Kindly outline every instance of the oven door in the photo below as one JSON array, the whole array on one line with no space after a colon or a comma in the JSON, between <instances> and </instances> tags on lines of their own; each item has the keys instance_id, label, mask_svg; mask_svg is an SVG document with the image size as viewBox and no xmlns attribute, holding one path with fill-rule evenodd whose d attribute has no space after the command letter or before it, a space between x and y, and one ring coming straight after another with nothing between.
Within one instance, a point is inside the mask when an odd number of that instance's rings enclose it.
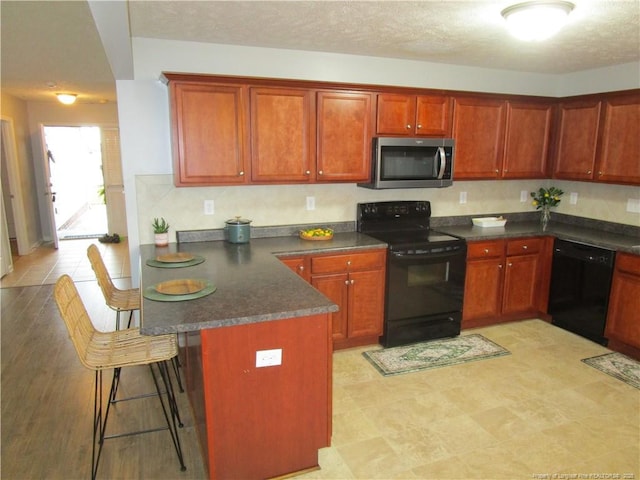
<instances>
[{"instance_id":1,"label":"oven door","mask_svg":"<svg viewBox=\"0 0 640 480\"><path fill-rule=\"evenodd\" d=\"M458 336L461 330L462 307L466 267L466 245L462 244L457 251L433 254L415 254L403 255L397 252L390 251L387 267L387 276L384 332L380 342L386 347L391 347L436 339Z\"/></svg>"},{"instance_id":2,"label":"oven door","mask_svg":"<svg viewBox=\"0 0 640 480\"><path fill-rule=\"evenodd\" d=\"M463 245L459 251L433 254L413 254L403 255L396 252L390 252L387 270L387 289L386 316L387 320L392 321L410 318L430 316L462 311L463 296L466 266L466 249Z\"/></svg>"}]
</instances>

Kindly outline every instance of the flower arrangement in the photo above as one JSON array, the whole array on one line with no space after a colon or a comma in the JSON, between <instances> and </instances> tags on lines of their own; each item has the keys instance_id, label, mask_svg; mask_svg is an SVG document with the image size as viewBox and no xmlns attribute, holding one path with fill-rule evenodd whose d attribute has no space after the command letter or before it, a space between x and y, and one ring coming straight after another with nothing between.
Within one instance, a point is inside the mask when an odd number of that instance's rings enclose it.
<instances>
[{"instance_id":1,"label":"flower arrangement","mask_svg":"<svg viewBox=\"0 0 640 480\"><path fill-rule=\"evenodd\" d=\"M152 224L153 229L155 234L167 233L170 225L166 222L164 218L159 218L161 219L155 218Z\"/></svg>"},{"instance_id":2,"label":"flower arrangement","mask_svg":"<svg viewBox=\"0 0 640 480\"><path fill-rule=\"evenodd\" d=\"M538 209L546 207L554 207L558 205L561 201L560 197L565 193L562 190L555 187L550 187L549 189L541 188L535 192L531 192L530 194L533 199L532 204Z\"/></svg>"}]
</instances>

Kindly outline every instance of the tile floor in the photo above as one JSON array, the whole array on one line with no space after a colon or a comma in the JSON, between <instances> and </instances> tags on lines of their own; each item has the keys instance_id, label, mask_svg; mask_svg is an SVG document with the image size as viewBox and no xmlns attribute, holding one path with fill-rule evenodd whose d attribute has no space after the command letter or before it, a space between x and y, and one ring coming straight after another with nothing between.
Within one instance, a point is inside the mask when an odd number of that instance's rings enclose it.
<instances>
[{"instance_id":1,"label":"tile floor","mask_svg":"<svg viewBox=\"0 0 640 480\"><path fill-rule=\"evenodd\" d=\"M640 479L640 391L579 361L606 352L606 348L535 319L465 331L481 334L509 350L512 355L443 368L383 378L361 355L369 347L335 352L334 356L333 446L319 451L320 470L297 477L308 479L474 479L597 478ZM87 240L62 241L60 252L37 253L43 261L18 261L12 278L2 278L2 478L82 478L88 475L90 422L91 374L78 364L59 317L47 327L46 341L42 337L42 322L51 320L50 284L65 267L74 278L93 318L113 320L114 316L103 304L86 258ZM188 479L205 477L191 418L181 433L189 470L180 473L166 439L141 436L115 440L107 445L99 474L101 478L147 478ZM106 262L112 252L115 258L107 266L114 277L128 273L128 256L120 245L100 245ZM34 394L46 402L56 398L54 410L41 408L41 402L25 400ZM12 303L22 303L20 315L6 314ZM64 373L64 381L51 382L51 371ZM31 305L34 295L45 297L42 306ZM51 454L51 437L63 438ZM30 281L43 287L17 287ZM30 358L26 365L17 366L19 358ZM45 355L48 348L56 355Z\"/></svg>"}]
</instances>

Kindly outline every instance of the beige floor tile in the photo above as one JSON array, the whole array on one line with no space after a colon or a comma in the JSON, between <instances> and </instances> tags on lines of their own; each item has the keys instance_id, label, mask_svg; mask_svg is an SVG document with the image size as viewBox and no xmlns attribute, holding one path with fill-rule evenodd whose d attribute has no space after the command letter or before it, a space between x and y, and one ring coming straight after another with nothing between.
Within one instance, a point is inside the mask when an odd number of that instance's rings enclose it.
<instances>
[{"instance_id":1,"label":"beige floor tile","mask_svg":"<svg viewBox=\"0 0 640 480\"><path fill-rule=\"evenodd\" d=\"M410 469L410 465L406 458L396 452L389 444L385 438L379 437L374 438L338 447L338 451L355 477L359 479L373 479L380 478L384 479L393 478L399 478L400 474Z\"/></svg>"}]
</instances>

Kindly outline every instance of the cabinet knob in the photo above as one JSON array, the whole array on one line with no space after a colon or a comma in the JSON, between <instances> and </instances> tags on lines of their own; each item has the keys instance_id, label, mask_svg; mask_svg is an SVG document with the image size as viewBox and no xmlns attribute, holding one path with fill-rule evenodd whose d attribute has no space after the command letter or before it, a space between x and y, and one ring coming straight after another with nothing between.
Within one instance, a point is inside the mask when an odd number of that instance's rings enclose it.
<instances>
[{"instance_id":1,"label":"cabinet knob","mask_svg":"<svg viewBox=\"0 0 640 480\"><path fill-rule=\"evenodd\" d=\"M420 125L419 123L417 126L417 129L421 129L422 127L421 123Z\"/></svg>"},{"instance_id":2,"label":"cabinet knob","mask_svg":"<svg viewBox=\"0 0 640 480\"><path fill-rule=\"evenodd\" d=\"M500 263L498 266L499 269L502 269L503 267L502 263L501 265Z\"/></svg>"},{"instance_id":3,"label":"cabinet knob","mask_svg":"<svg viewBox=\"0 0 640 480\"><path fill-rule=\"evenodd\" d=\"M351 264L351 260L349 260L346 262L347 266L350 266Z\"/></svg>"},{"instance_id":4,"label":"cabinet knob","mask_svg":"<svg viewBox=\"0 0 640 480\"><path fill-rule=\"evenodd\" d=\"M495 169L495 173L498 174L499 172L499 170L497 169Z\"/></svg>"},{"instance_id":5,"label":"cabinet knob","mask_svg":"<svg viewBox=\"0 0 640 480\"><path fill-rule=\"evenodd\" d=\"M523 250L527 250L528 248L528 246L526 245L524 245L522 246Z\"/></svg>"},{"instance_id":6,"label":"cabinet knob","mask_svg":"<svg viewBox=\"0 0 640 480\"><path fill-rule=\"evenodd\" d=\"M489 249L485 248L484 251L485 254L488 254L489 253Z\"/></svg>"},{"instance_id":7,"label":"cabinet knob","mask_svg":"<svg viewBox=\"0 0 640 480\"><path fill-rule=\"evenodd\" d=\"M356 282L352 279L350 281L351 286L352 285Z\"/></svg>"},{"instance_id":8,"label":"cabinet knob","mask_svg":"<svg viewBox=\"0 0 640 480\"><path fill-rule=\"evenodd\" d=\"M306 171L305 172L306 175L310 175L310 171L308 170Z\"/></svg>"},{"instance_id":9,"label":"cabinet knob","mask_svg":"<svg viewBox=\"0 0 640 480\"><path fill-rule=\"evenodd\" d=\"M601 171L599 171L598 174L598 175L602 176L600 175L603 175L603 172Z\"/></svg>"},{"instance_id":10,"label":"cabinet knob","mask_svg":"<svg viewBox=\"0 0 640 480\"><path fill-rule=\"evenodd\" d=\"M509 264L508 262L508 267L512 267L513 265L514 264L510 262Z\"/></svg>"},{"instance_id":11,"label":"cabinet knob","mask_svg":"<svg viewBox=\"0 0 640 480\"><path fill-rule=\"evenodd\" d=\"M323 175L323 170L321 170L317 173L320 175Z\"/></svg>"},{"instance_id":12,"label":"cabinet knob","mask_svg":"<svg viewBox=\"0 0 640 480\"><path fill-rule=\"evenodd\" d=\"M344 284L345 282L345 285L349 285L349 280L345 280Z\"/></svg>"},{"instance_id":13,"label":"cabinet knob","mask_svg":"<svg viewBox=\"0 0 640 480\"><path fill-rule=\"evenodd\" d=\"M410 124L407 124L406 128L409 129L411 129L412 128Z\"/></svg>"},{"instance_id":14,"label":"cabinet knob","mask_svg":"<svg viewBox=\"0 0 640 480\"><path fill-rule=\"evenodd\" d=\"M587 174L591 174L592 172L593 171L589 170L588 169Z\"/></svg>"},{"instance_id":15,"label":"cabinet knob","mask_svg":"<svg viewBox=\"0 0 640 480\"><path fill-rule=\"evenodd\" d=\"M304 266L302 265L301 265L297 268L301 271L305 270L304 269Z\"/></svg>"},{"instance_id":16,"label":"cabinet knob","mask_svg":"<svg viewBox=\"0 0 640 480\"><path fill-rule=\"evenodd\" d=\"M245 172L244 171L240 171L239 174L239 176L244 176Z\"/></svg>"}]
</instances>

